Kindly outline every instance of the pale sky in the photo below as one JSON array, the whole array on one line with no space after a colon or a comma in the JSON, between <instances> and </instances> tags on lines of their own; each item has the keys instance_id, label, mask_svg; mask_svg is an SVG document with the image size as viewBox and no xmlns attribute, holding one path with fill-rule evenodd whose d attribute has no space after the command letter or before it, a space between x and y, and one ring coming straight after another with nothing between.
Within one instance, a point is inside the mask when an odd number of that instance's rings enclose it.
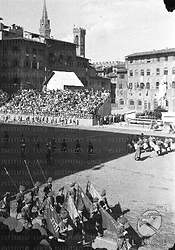
<instances>
[{"instance_id":1,"label":"pale sky","mask_svg":"<svg viewBox=\"0 0 175 250\"><path fill-rule=\"evenodd\" d=\"M51 35L56 39L71 42L73 42L73 28L74 26L86 29L86 58L91 59L92 62L115 61L124 61L125 56L137 52L169 48L175 48L175 12L169 13L166 9L162 0L46 0L48 14L51 24ZM21 26L26 30L35 33L39 33L39 23L41 18L44 0L0 0L0 17L2 17L4 25L10 25L14 24Z\"/></svg>"}]
</instances>

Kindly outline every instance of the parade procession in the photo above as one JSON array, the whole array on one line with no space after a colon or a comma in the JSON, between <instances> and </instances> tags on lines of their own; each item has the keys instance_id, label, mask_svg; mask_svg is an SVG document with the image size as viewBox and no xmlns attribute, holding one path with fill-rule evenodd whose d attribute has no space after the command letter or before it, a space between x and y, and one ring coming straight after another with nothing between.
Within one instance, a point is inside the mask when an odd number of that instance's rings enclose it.
<instances>
[{"instance_id":1,"label":"parade procession","mask_svg":"<svg viewBox=\"0 0 175 250\"><path fill-rule=\"evenodd\" d=\"M136 249L136 243L141 240L129 223L129 222L124 215L128 211L122 211L119 202L115 207L110 207L107 200L107 191L103 189L100 195L98 192L90 181L87 182L86 189L84 192L77 182L71 183L69 190L65 190L65 188L61 187L57 190L53 190L52 179L50 176L46 183L41 185L41 183L39 182L34 183L34 187L27 191L23 185L19 185L19 191L13 198L9 192L5 193L1 202L0 216L1 230L1 247L6 246L19 246L25 248L27 246L31 249L36 249L33 247L37 247L47 246L47 249L62 249L69 246L72 249L81 249L84 247L87 249L93 249L92 244L96 237L103 237L106 232L107 232L115 236L116 244L116 249ZM23 240L23 245L21 240L26 238L31 240ZM21 239L19 245L19 238Z\"/></svg>"}]
</instances>

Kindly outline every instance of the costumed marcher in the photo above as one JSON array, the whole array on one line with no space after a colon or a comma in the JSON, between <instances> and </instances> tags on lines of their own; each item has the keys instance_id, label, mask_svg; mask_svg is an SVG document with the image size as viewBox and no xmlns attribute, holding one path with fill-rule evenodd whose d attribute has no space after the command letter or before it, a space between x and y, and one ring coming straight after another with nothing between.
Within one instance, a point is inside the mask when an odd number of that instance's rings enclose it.
<instances>
[{"instance_id":1,"label":"costumed marcher","mask_svg":"<svg viewBox=\"0 0 175 250\"><path fill-rule=\"evenodd\" d=\"M16 197L17 207L17 211L16 209L17 215L16 213L16 218L18 218L18 214L21 213L21 210L25 203L24 200L24 194L25 186L21 185L19 187L19 193L17 193Z\"/></svg>"},{"instance_id":2,"label":"costumed marcher","mask_svg":"<svg viewBox=\"0 0 175 250\"><path fill-rule=\"evenodd\" d=\"M79 157L81 151L81 147L78 139L77 138L76 144L75 151L77 158Z\"/></svg>"},{"instance_id":3,"label":"costumed marcher","mask_svg":"<svg viewBox=\"0 0 175 250\"><path fill-rule=\"evenodd\" d=\"M135 155L135 159L136 161L140 160L141 156L141 150L143 145L143 141L140 137L138 141L137 140L137 145Z\"/></svg>"},{"instance_id":4,"label":"costumed marcher","mask_svg":"<svg viewBox=\"0 0 175 250\"><path fill-rule=\"evenodd\" d=\"M67 150L67 144L65 140L64 138L61 144L61 152L66 152Z\"/></svg>"},{"instance_id":5,"label":"costumed marcher","mask_svg":"<svg viewBox=\"0 0 175 250\"><path fill-rule=\"evenodd\" d=\"M126 230L125 224L128 222L126 218L124 216L120 216L117 221L118 223L117 232L118 239L117 240L117 250L119 250L123 249L123 248L126 245L126 247L127 247L126 234L128 234L128 232ZM127 249L127 248L124 248L124 249Z\"/></svg>"},{"instance_id":6,"label":"costumed marcher","mask_svg":"<svg viewBox=\"0 0 175 250\"><path fill-rule=\"evenodd\" d=\"M7 147L9 140L9 135L6 129L4 136L5 147L6 145Z\"/></svg>"},{"instance_id":7,"label":"costumed marcher","mask_svg":"<svg viewBox=\"0 0 175 250\"><path fill-rule=\"evenodd\" d=\"M6 192L3 196L2 203L2 207L1 208L5 210L5 212L9 217L10 215L10 200L11 196L10 192Z\"/></svg>"},{"instance_id":8,"label":"costumed marcher","mask_svg":"<svg viewBox=\"0 0 175 250\"><path fill-rule=\"evenodd\" d=\"M98 205L99 200L97 197L93 198L93 206L90 216L90 220L94 221L92 222L95 223L95 227L97 231L98 234L102 237L103 237L103 231L102 222L102 218L99 208L99 203Z\"/></svg>"},{"instance_id":9,"label":"costumed marcher","mask_svg":"<svg viewBox=\"0 0 175 250\"><path fill-rule=\"evenodd\" d=\"M54 154L56 151L56 143L55 138L53 138L51 144L51 149Z\"/></svg>"},{"instance_id":10,"label":"costumed marcher","mask_svg":"<svg viewBox=\"0 0 175 250\"><path fill-rule=\"evenodd\" d=\"M48 197L48 193L52 191L52 177L49 177L45 186L43 190L44 194L45 193L43 201Z\"/></svg>"},{"instance_id":11,"label":"costumed marcher","mask_svg":"<svg viewBox=\"0 0 175 250\"><path fill-rule=\"evenodd\" d=\"M31 190L31 194L32 208L35 207L37 208L37 211L39 211L39 199L38 195L39 191L39 186L41 185L39 181L37 181L34 185L34 186Z\"/></svg>"},{"instance_id":12,"label":"costumed marcher","mask_svg":"<svg viewBox=\"0 0 175 250\"><path fill-rule=\"evenodd\" d=\"M22 218L26 221L24 222L27 222L27 225L25 226L30 227L34 226L32 224L32 213L31 215L32 207L32 202L31 198L28 197L24 200L25 204L22 208L21 211Z\"/></svg>"},{"instance_id":13,"label":"costumed marcher","mask_svg":"<svg viewBox=\"0 0 175 250\"><path fill-rule=\"evenodd\" d=\"M107 200L106 195L106 190L103 190L101 194L102 200L99 201L99 205L104 209L109 212L112 212Z\"/></svg>"},{"instance_id":14,"label":"costumed marcher","mask_svg":"<svg viewBox=\"0 0 175 250\"><path fill-rule=\"evenodd\" d=\"M47 147L46 152L46 160L49 165L51 164L51 147L50 143L47 143L46 146Z\"/></svg>"},{"instance_id":15,"label":"costumed marcher","mask_svg":"<svg viewBox=\"0 0 175 250\"><path fill-rule=\"evenodd\" d=\"M88 156L92 156L93 154L93 146L91 141L89 141L88 150Z\"/></svg>"},{"instance_id":16,"label":"costumed marcher","mask_svg":"<svg viewBox=\"0 0 175 250\"><path fill-rule=\"evenodd\" d=\"M60 213L61 209L63 206L65 199L64 192L63 194L64 190L64 187L63 187L58 190L59 192L59 193L56 197L56 212L59 213Z\"/></svg>"}]
</instances>

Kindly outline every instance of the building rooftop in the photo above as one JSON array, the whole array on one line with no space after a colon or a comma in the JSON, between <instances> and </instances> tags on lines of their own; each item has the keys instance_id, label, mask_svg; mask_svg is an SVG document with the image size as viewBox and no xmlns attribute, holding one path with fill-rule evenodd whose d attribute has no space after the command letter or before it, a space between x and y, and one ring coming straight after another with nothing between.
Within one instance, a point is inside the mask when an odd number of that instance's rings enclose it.
<instances>
[{"instance_id":1,"label":"building rooftop","mask_svg":"<svg viewBox=\"0 0 175 250\"><path fill-rule=\"evenodd\" d=\"M143 52L137 52L126 56L125 58L132 57L137 57L142 56L153 55L162 54L175 52L175 48L165 48L167 49L155 50Z\"/></svg>"}]
</instances>

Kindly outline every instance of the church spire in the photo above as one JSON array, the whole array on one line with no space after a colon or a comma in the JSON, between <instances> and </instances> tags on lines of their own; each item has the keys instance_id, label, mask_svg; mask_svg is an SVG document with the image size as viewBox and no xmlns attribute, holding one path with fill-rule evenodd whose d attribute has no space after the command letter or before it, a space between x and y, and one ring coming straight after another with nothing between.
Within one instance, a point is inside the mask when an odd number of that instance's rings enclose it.
<instances>
[{"instance_id":1,"label":"church spire","mask_svg":"<svg viewBox=\"0 0 175 250\"><path fill-rule=\"evenodd\" d=\"M46 37L46 38L50 38L50 31L51 33L50 24L50 19L49 21L47 11L46 4L46 0L44 0L43 10L42 15L42 17L40 21L40 27L39 31L40 35L42 35Z\"/></svg>"},{"instance_id":2,"label":"church spire","mask_svg":"<svg viewBox=\"0 0 175 250\"><path fill-rule=\"evenodd\" d=\"M48 17L46 5L46 1L44 0L43 10L42 17L43 20L48 20Z\"/></svg>"}]
</instances>

